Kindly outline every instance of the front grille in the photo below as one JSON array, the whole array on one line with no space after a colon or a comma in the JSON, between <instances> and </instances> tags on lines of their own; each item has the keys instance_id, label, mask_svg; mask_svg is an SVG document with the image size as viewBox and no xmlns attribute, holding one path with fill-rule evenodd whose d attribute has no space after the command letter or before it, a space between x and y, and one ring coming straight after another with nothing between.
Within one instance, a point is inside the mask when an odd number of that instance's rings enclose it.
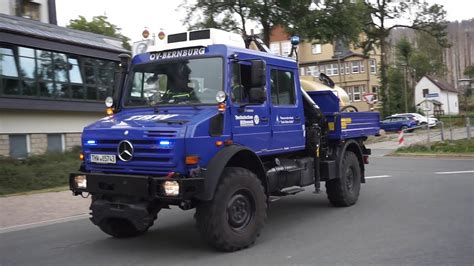
<instances>
[{"instance_id":1,"label":"front grille","mask_svg":"<svg viewBox=\"0 0 474 266\"><path fill-rule=\"evenodd\" d=\"M129 172L151 174L167 173L176 167L176 163L174 160L175 153L174 152L177 144L175 138L173 141L172 139L173 145L167 146L159 146L160 139L138 139L140 140L126 139L134 146L134 151L133 158L129 161L125 162L116 157L116 164L100 164L90 162L90 154L110 154L117 155L118 145L122 139L97 139L95 145L87 145L86 148L86 165L88 170L98 172L103 172L118 173ZM167 138L172 135L176 135L176 131L153 131L156 132L161 132L158 134L168 134ZM148 130L145 134L150 134Z\"/></svg>"}]
</instances>

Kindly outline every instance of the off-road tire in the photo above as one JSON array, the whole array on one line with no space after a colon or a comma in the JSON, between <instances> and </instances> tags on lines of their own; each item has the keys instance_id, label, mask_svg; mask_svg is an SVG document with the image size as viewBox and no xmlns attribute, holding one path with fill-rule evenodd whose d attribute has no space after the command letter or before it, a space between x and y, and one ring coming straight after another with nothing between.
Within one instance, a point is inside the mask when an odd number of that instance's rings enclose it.
<instances>
[{"instance_id":1,"label":"off-road tire","mask_svg":"<svg viewBox=\"0 0 474 266\"><path fill-rule=\"evenodd\" d=\"M357 202L360 190L361 178L361 171L360 167L359 162L356 156L353 152L347 151L344 156L342 163L341 172L339 178L333 179L326 182L326 190L329 200L331 204L337 207L345 207L353 205Z\"/></svg>"},{"instance_id":2,"label":"off-road tire","mask_svg":"<svg viewBox=\"0 0 474 266\"><path fill-rule=\"evenodd\" d=\"M236 167L227 167L224 170L212 201L202 202L197 206L195 216L196 226L201 235L210 245L219 250L230 252L246 248L255 243L255 241L263 227L266 220L267 203L264 189L260 181L254 173L244 168Z\"/></svg>"}]
</instances>

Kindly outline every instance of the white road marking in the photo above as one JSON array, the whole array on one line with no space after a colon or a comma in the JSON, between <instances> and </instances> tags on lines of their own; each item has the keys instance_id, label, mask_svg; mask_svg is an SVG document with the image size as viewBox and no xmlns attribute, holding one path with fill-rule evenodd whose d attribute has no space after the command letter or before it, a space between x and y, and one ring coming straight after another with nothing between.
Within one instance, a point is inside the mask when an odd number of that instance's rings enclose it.
<instances>
[{"instance_id":1,"label":"white road marking","mask_svg":"<svg viewBox=\"0 0 474 266\"><path fill-rule=\"evenodd\" d=\"M366 176L365 179L370 179L381 178L392 177L389 175L380 175L378 176Z\"/></svg>"},{"instance_id":2,"label":"white road marking","mask_svg":"<svg viewBox=\"0 0 474 266\"><path fill-rule=\"evenodd\" d=\"M469 170L467 171L460 171L444 172L436 172L434 173L440 175L447 174L457 174L470 173L474 173L474 170Z\"/></svg>"},{"instance_id":3,"label":"white road marking","mask_svg":"<svg viewBox=\"0 0 474 266\"><path fill-rule=\"evenodd\" d=\"M64 222L72 221L90 217L89 216L89 214L80 214L82 215L78 215L67 217L49 220L38 222L31 223L13 226L0 228L0 234L3 233L20 230L32 228L49 225Z\"/></svg>"}]
</instances>

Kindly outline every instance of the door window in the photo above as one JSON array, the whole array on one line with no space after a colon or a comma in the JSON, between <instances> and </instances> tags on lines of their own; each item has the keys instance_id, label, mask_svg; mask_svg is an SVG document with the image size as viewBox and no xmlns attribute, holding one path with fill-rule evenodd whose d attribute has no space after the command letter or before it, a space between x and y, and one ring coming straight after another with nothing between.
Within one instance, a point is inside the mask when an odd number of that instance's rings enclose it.
<instances>
[{"instance_id":1,"label":"door window","mask_svg":"<svg viewBox=\"0 0 474 266\"><path fill-rule=\"evenodd\" d=\"M294 77L293 72L281 70L273 69L271 72L271 78L270 82L271 86L271 90L272 104L275 105L295 105L296 101L295 94Z\"/></svg>"}]
</instances>

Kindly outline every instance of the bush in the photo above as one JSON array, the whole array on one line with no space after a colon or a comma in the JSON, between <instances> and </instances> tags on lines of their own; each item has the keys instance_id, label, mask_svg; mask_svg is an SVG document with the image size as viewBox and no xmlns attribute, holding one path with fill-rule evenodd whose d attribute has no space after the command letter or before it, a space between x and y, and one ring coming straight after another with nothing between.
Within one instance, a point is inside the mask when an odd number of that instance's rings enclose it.
<instances>
[{"instance_id":1,"label":"bush","mask_svg":"<svg viewBox=\"0 0 474 266\"><path fill-rule=\"evenodd\" d=\"M31 156L24 159L0 158L0 171L1 175L0 182L0 195L57 187L68 185L68 176L69 172L77 171L81 163L78 157L80 150L79 146L71 151L63 153L49 153L42 155Z\"/></svg>"}]
</instances>

